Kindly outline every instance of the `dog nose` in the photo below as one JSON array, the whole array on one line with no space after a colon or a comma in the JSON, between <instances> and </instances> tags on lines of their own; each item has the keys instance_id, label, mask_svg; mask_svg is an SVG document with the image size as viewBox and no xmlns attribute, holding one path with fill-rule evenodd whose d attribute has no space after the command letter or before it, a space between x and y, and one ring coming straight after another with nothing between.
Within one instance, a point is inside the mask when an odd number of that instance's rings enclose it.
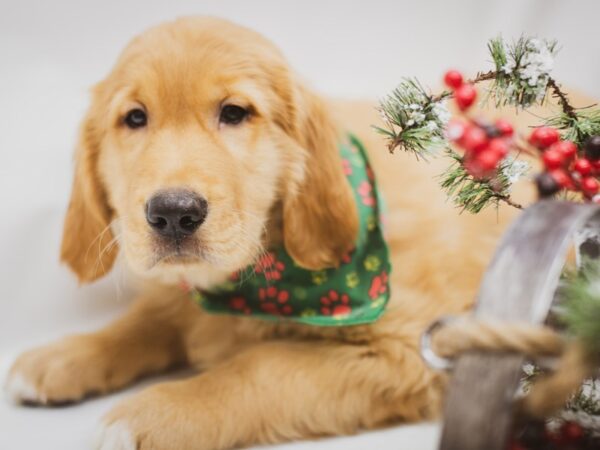
<instances>
[{"instance_id":1,"label":"dog nose","mask_svg":"<svg viewBox=\"0 0 600 450\"><path fill-rule=\"evenodd\" d=\"M193 192L186 190L166 190L158 193L151 197L146 206L146 219L151 228L163 236L175 239L180 239L194 233L201 224L205 221L208 210L208 205L206 200Z\"/></svg>"}]
</instances>

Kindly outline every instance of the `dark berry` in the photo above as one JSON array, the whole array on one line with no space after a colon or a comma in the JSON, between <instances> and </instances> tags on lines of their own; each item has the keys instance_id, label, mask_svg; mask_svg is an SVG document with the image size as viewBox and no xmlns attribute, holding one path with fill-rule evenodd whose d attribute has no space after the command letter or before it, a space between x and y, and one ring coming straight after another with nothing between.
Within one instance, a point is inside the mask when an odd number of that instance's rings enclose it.
<instances>
[{"instance_id":1,"label":"dark berry","mask_svg":"<svg viewBox=\"0 0 600 450\"><path fill-rule=\"evenodd\" d=\"M577 441L581 439L584 435L584 431L582 427L578 423L567 421L561 427L560 431L562 436L569 442Z\"/></svg>"},{"instance_id":2,"label":"dark berry","mask_svg":"<svg viewBox=\"0 0 600 450\"><path fill-rule=\"evenodd\" d=\"M560 190L561 188L553 176L549 172L545 172L540 174L536 177L536 183L540 197L545 198L551 196Z\"/></svg>"},{"instance_id":3,"label":"dark berry","mask_svg":"<svg viewBox=\"0 0 600 450\"><path fill-rule=\"evenodd\" d=\"M587 158L593 161L600 159L600 135L596 135L589 138L585 143L584 148L585 154Z\"/></svg>"}]
</instances>

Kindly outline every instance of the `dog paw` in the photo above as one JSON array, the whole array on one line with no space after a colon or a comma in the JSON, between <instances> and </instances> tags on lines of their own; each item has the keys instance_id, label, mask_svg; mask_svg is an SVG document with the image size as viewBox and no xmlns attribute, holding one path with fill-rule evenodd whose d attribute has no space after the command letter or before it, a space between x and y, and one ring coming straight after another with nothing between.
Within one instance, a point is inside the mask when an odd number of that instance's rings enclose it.
<instances>
[{"instance_id":1,"label":"dog paw","mask_svg":"<svg viewBox=\"0 0 600 450\"><path fill-rule=\"evenodd\" d=\"M137 450L137 445L132 433L126 423L122 421L118 421L110 424L104 424L98 429L95 440L94 447L95 450Z\"/></svg>"},{"instance_id":2,"label":"dog paw","mask_svg":"<svg viewBox=\"0 0 600 450\"><path fill-rule=\"evenodd\" d=\"M164 383L150 387L124 400L113 408L104 419L100 439L95 448L96 450L121 449L149 450L166 449L191 450L204 450L213 449L218 446L216 440L219 434L211 432L220 428L212 414L207 414L202 402L191 387L192 383L185 381Z\"/></svg>"},{"instance_id":3,"label":"dog paw","mask_svg":"<svg viewBox=\"0 0 600 450\"><path fill-rule=\"evenodd\" d=\"M92 339L83 336L70 338L56 343L29 351L18 357L9 372L5 385L5 390L8 398L17 403L50 405L68 403L81 400L84 396L105 391L108 385L105 367L105 356Z\"/></svg>"}]
</instances>

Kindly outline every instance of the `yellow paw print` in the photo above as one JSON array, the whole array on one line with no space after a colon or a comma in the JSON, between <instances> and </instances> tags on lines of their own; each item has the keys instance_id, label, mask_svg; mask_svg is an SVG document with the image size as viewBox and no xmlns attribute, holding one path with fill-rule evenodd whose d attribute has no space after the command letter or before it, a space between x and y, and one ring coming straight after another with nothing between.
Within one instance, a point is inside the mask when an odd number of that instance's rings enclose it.
<instances>
[{"instance_id":1,"label":"yellow paw print","mask_svg":"<svg viewBox=\"0 0 600 450\"><path fill-rule=\"evenodd\" d=\"M365 259L364 263L364 267L369 271L373 272L378 271L381 265L381 261L379 257L373 255L370 255Z\"/></svg>"},{"instance_id":2,"label":"yellow paw print","mask_svg":"<svg viewBox=\"0 0 600 450\"><path fill-rule=\"evenodd\" d=\"M370 231L372 231L376 228L377 224L377 220L375 216L373 215L369 215L367 219L367 229Z\"/></svg>"},{"instance_id":3,"label":"yellow paw print","mask_svg":"<svg viewBox=\"0 0 600 450\"><path fill-rule=\"evenodd\" d=\"M323 271L316 271L312 272L311 277L314 284L320 285L327 281L327 276L326 272L322 270Z\"/></svg>"},{"instance_id":4,"label":"yellow paw print","mask_svg":"<svg viewBox=\"0 0 600 450\"><path fill-rule=\"evenodd\" d=\"M314 309L308 308L301 312L301 317L313 317L317 315L316 311Z\"/></svg>"},{"instance_id":5,"label":"yellow paw print","mask_svg":"<svg viewBox=\"0 0 600 450\"><path fill-rule=\"evenodd\" d=\"M351 272L346 275L346 285L350 288L354 288L359 285L360 280L357 273L355 272Z\"/></svg>"}]
</instances>

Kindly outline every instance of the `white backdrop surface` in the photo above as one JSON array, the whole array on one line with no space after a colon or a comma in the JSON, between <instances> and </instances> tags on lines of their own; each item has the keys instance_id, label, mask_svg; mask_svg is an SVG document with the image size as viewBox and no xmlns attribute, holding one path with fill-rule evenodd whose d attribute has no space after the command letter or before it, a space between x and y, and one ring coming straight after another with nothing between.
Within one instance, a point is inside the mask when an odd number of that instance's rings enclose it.
<instances>
[{"instance_id":1,"label":"white backdrop surface","mask_svg":"<svg viewBox=\"0 0 600 450\"><path fill-rule=\"evenodd\" d=\"M257 29L281 47L293 66L320 91L335 96L378 98L394 87L402 76L417 76L427 84L436 85L444 69L455 66L469 73L489 65L484 42L500 33L507 37L517 37L522 33L557 38L562 48L553 73L559 81L600 98L600 2L596 0L483 0L429 1L425 0L319 1L244 0L196 1L117 0L89 1L0 0L0 235L0 365L5 369L17 352L68 333L91 330L109 321L126 307L128 299L126 284L117 273L91 286L81 287L58 261L59 238L71 180L71 155L78 123L87 105L87 89L105 74L126 42L145 28L162 21L189 14L209 14L227 18ZM131 390L104 398L92 400L78 406L58 409L18 408L0 401L0 450L45 448L67 450L89 449L91 432L99 419L118 399L131 394ZM284 448L364 448L422 450L435 448L439 429L437 424L399 427L348 438L339 438L311 443L290 444Z\"/></svg>"}]
</instances>

